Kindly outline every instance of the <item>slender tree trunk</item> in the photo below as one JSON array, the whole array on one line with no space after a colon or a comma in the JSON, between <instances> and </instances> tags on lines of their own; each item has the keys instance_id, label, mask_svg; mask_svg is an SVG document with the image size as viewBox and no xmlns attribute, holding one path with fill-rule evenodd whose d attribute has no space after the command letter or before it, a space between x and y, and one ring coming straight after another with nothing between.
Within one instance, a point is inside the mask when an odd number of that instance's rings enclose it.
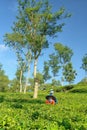
<instances>
[{"instance_id":1,"label":"slender tree trunk","mask_svg":"<svg viewBox=\"0 0 87 130\"><path fill-rule=\"evenodd\" d=\"M25 86L24 88L24 92L25 94L27 89L28 83L28 81L30 72L30 68L31 56L28 62L29 66L28 64L28 74L26 80Z\"/></svg>"},{"instance_id":2,"label":"slender tree trunk","mask_svg":"<svg viewBox=\"0 0 87 130\"><path fill-rule=\"evenodd\" d=\"M35 59L34 64L34 93L33 98L37 98L38 94L38 81L36 79L37 67L37 60L39 59Z\"/></svg>"},{"instance_id":3,"label":"slender tree trunk","mask_svg":"<svg viewBox=\"0 0 87 130\"><path fill-rule=\"evenodd\" d=\"M34 90L34 94L33 98L37 98L38 94L38 83L39 82L35 81Z\"/></svg>"},{"instance_id":4,"label":"slender tree trunk","mask_svg":"<svg viewBox=\"0 0 87 130\"><path fill-rule=\"evenodd\" d=\"M24 93L26 93L27 88L28 84L29 74L30 70L30 66L28 69L28 75L26 79L26 82L24 88Z\"/></svg>"},{"instance_id":5,"label":"slender tree trunk","mask_svg":"<svg viewBox=\"0 0 87 130\"><path fill-rule=\"evenodd\" d=\"M61 77L61 84L63 87L64 83L64 77Z\"/></svg>"},{"instance_id":6,"label":"slender tree trunk","mask_svg":"<svg viewBox=\"0 0 87 130\"><path fill-rule=\"evenodd\" d=\"M20 76L20 92L22 92L22 71L21 69Z\"/></svg>"},{"instance_id":7,"label":"slender tree trunk","mask_svg":"<svg viewBox=\"0 0 87 130\"><path fill-rule=\"evenodd\" d=\"M64 80L63 69L65 65L65 62L62 66L62 72L61 83L62 87L64 84Z\"/></svg>"}]
</instances>

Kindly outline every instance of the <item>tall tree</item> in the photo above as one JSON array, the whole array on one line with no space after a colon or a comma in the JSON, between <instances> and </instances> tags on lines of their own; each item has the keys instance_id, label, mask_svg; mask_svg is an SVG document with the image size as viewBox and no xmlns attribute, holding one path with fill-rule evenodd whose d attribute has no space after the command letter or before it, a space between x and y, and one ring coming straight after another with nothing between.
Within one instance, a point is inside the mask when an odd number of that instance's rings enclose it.
<instances>
[{"instance_id":1,"label":"tall tree","mask_svg":"<svg viewBox=\"0 0 87 130\"><path fill-rule=\"evenodd\" d=\"M69 17L70 15L66 13L64 8L61 8L57 11L53 13L52 12L52 5L51 7L48 0L41 1L43 0L37 0L39 1L33 0L18 0L18 13L17 20L14 24L13 31L13 33L5 35L5 40L8 42L6 43L11 45L13 44L18 45L16 44L21 44L25 46L27 43L29 46L31 51L34 58L34 80L35 78L36 79L37 67L38 58L40 55L43 49L48 47L48 43L47 36L55 36L56 34L57 33L62 31L62 27L64 26L64 23L60 23L60 21L61 19ZM35 80L34 91L34 98L37 98L37 94L38 88L37 81Z\"/></svg>"},{"instance_id":2,"label":"tall tree","mask_svg":"<svg viewBox=\"0 0 87 130\"><path fill-rule=\"evenodd\" d=\"M27 87L29 83L30 71L30 65L32 61L32 55L30 51L26 53L26 62L25 60L26 64L26 71L28 71L26 78L24 89L24 93L26 93Z\"/></svg>"},{"instance_id":3,"label":"tall tree","mask_svg":"<svg viewBox=\"0 0 87 130\"><path fill-rule=\"evenodd\" d=\"M73 54L72 48L71 50L68 46L64 46L64 45L60 43L56 43L55 42L54 47L56 51L56 55L58 56L58 59L62 69L62 74L65 66L65 65L71 61L71 58ZM62 85L63 85L64 79L63 74L61 78Z\"/></svg>"},{"instance_id":4,"label":"tall tree","mask_svg":"<svg viewBox=\"0 0 87 130\"><path fill-rule=\"evenodd\" d=\"M18 67L15 74L16 77L15 80L13 78L13 83L14 87L16 85L18 89L21 93L23 89L23 72L22 68L20 68ZM15 82L14 83L14 81L15 81ZM16 87L15 87L15 88L16 88Z\"/></svg>"},{"instance_id":5,"label":"tall tree","mask_svg":"<svg viewBox=\"0 0 87 130\"><path fill-rule=\"evenodd\" d=\"M25 79L26 80L25 83L24 88L24 93L26 93L26 88L27 90L29 76L30 68L31 58L31 54L29 50L29 53L27 49L25 53L24 50L20 52L21 51L17 49L16 52L17 55L18 67L19 74L20 78L19 76L20 88L20 92L22 92L23 90L22 80L24 76L24 75L27 71L28 73ZM18 50L18 51L17 52L17 50ZM23 80L23 82L24 82L24 81Z\"/></svg>"},{"instance_id":6,"label":"tall tree","mask_svg":"<svg viewBox=\"0 0 87 130\"><path fill-rule=\"evenodd\" d=\"M17 69L16 76L19 81L20 88L20 92L24 91L23 90L23 86L22 82L24 74L24 73L26 70L26 62L24 62L24 60L20 53L19 52L18 50L17 54L18 68Z\"/></svg>"}]
</instances>

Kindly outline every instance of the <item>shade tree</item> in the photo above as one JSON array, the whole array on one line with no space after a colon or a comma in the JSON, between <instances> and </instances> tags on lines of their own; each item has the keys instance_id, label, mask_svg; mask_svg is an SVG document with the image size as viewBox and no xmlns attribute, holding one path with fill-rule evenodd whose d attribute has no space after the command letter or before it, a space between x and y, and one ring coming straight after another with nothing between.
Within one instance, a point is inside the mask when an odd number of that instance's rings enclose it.
<instances>
[{"instance_id":1,"label":"shade tree","mask_svg":"<svg viewBox=\"0 0 87 130\"><path fill-rule=\"evenodd\" d=\"M70 16L69 12L67 15L65 8L56 9L58 10L56 12L52 12L52 5L51 7L48 0L41 1L43 0L35 1L37 0L18 0L18 13L16 21L13 26L12 29L13 32L11 33L7 33L5 36L5 40L7 45L14 46L14 45L17 46L21 44L22 47L24 48L28 45L34 59L34 77L35 81L34 90L34 98L37 98L38 92L38 86L36 80L37 69L37 65L38 59L41 54L41 53L44 48L48 48L49 44L47 37L54 37L57 33L62 31L62 27L64 26L64 22L60 22L61 18L62 20Z\"/></svg>"},{"instance_id":2,"label":"shade tree","mask_svg":"<svg viewBox=\"0 0 87 130\"><path fill-rule=\"evenodd\" d=\"M73 55L73 53L72 49L67 46L62 44L63 43L55 43L54 46L54 48L56 52L57 58L58 56L58 60L60 64L62 71L62 73L61 82L63 86L64 79L63 72L64 68L66 65L66 64L70 62Z\"/></svg>"},{"instance_id":3,"label":"shade tree","mask_svg":"<svg viewBox=\"0 0 87 130\"><path fill-rule=\"evenodd\" d=\"M51 71L50 75L51 75L52 80L52 84L55 84L54 80L55 82L56 78L57 80L60 73L60 71L61 73L62 71L61 76L62 74L61 81L62 86L64 81L66 82L69 82L69 84L73 82L74 82L75 79L77 74L76 71L77 70L74 70L71 60L72 56L73 56L73 52L72 49L71 49L67 46L64 45L60 43L55 43L54 46L54 53L53 53L49 55L49 59L48 62L45 63L48 64L49 70L48 69L49 73ZM53 77L52 75L53 73Z\"/></svg>"}]
</instances>

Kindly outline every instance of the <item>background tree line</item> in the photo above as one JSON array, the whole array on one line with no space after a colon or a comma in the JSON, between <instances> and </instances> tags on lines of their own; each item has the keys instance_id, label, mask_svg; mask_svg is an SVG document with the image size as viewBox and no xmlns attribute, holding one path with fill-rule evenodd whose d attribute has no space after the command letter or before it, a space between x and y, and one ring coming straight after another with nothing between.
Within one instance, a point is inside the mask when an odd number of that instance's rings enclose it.
<instances>
[{"instance_id":1,"label":"background tree line","mask_svg":"<svg viewBox=\"0 0 87 130\"><path fill-rule=\"evenodd\" d=\"M75 80L77 74L75 70L74 71L73 66L71 62L68 62L64 67L64 69L60 66L59 65L58 59L53 60L58 56L54 55L49 55L49 59L48 61L44 61L44 63L43 72L38 72L37 74L37 78L39 82L39 89L43 90L45 89L49 89L53 87L53 88L57 89L59 87L57 86L62 86L62 82L64 82L64 81L69 83L70 85L70 83L74 84L74 80ZM9 78L5 73L4 68L3 70L3 66L0 62L0 91L3 92L8 92L6 91L13 92L24 92L25 94L25 89L24 89L26 85L26 77L25 72L24 70L21 78L20 72L21 74L21 70L17 68L16 72L15 73L15 78L13 80L9 80ZM83 79L78 83L81 84L87 83L87 54L85 54L82 59L82 63L81 68L82 69L85 71L85 77L83 77ZM29 76L27 83L27 88L26 90L27 92L35 90L34 89L34 78L30 77ZM61 68L63 71L62 75L63 79L63 80L60 81L58 78L58 73ZM50 79L50 82L46 82L46 81ZM21 79L21 84L20 81L20 77Z\"/></svg>"}]
</instances>

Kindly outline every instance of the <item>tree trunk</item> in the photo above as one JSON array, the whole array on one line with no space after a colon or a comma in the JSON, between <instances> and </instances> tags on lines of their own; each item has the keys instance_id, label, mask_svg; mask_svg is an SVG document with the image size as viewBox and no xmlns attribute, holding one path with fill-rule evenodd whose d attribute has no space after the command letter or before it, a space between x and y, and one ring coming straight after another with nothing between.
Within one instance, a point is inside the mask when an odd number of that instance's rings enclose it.
<instances>
[{"instance_id":1,"label":"tree trunk","mask_svg":"<svg viewBox=\"0 0 87 130\"><path fill-rule=\"evenodd\" d=\"M37 98L38 94L38 81L36 79L37 67L37 60L39 59L35 59L34 64L34 93L33 98Z\"/></svg>"},{"instance_id":2,"label":"tree trunk","mask_svg":"<svg viewBox=\"0 0 87 130\"><path fill-rule=\"evenodd\" d=\"M37 98L38 94L38 81L35 81L34 88L34 94L33 98Z\"/></svg>"},{"instance_id":3,"label":"tree trunk","mask_svg":"<svg viewBox=\"0 0 87 130\"><path fill-rule=\"evenodd\" d=\"M20 76L20 92L22 92L22 71L21 69Z\"/></svg>"},{"instance_id":4,"label":"tree trunk","mask_svg":"<svg viewBox=\"0 0 87 130\"><path fill-rule=\"evenodd\" d=\"M27 89L29 76L30 68L28 70L28 75L26 79L26 82L24 88L24 94L25 94Z\"/></svg>"},{"instance_id":5,"label":"tree trunk","mask_svg":"<svg viewBox=\"0 0 87 130\"><path fill-rule=\"evenodd\" d=\"M64 86L64 77L62 75L61 80L61 85Z\"/></svg>"},{"instance_id":6,"label":"tree trunk","mask_svg":"<svg viewBox=\"0 0 87 130\"><path fill-rule=\"evenodd\" d=\"M28 74L26 80L25 86L24 88L24 92L25 94L27 89L28 83L28 81L30 72L30 68L31 56L28 62L29 66L28 64Z\"/></svg>"}]
</instances>

